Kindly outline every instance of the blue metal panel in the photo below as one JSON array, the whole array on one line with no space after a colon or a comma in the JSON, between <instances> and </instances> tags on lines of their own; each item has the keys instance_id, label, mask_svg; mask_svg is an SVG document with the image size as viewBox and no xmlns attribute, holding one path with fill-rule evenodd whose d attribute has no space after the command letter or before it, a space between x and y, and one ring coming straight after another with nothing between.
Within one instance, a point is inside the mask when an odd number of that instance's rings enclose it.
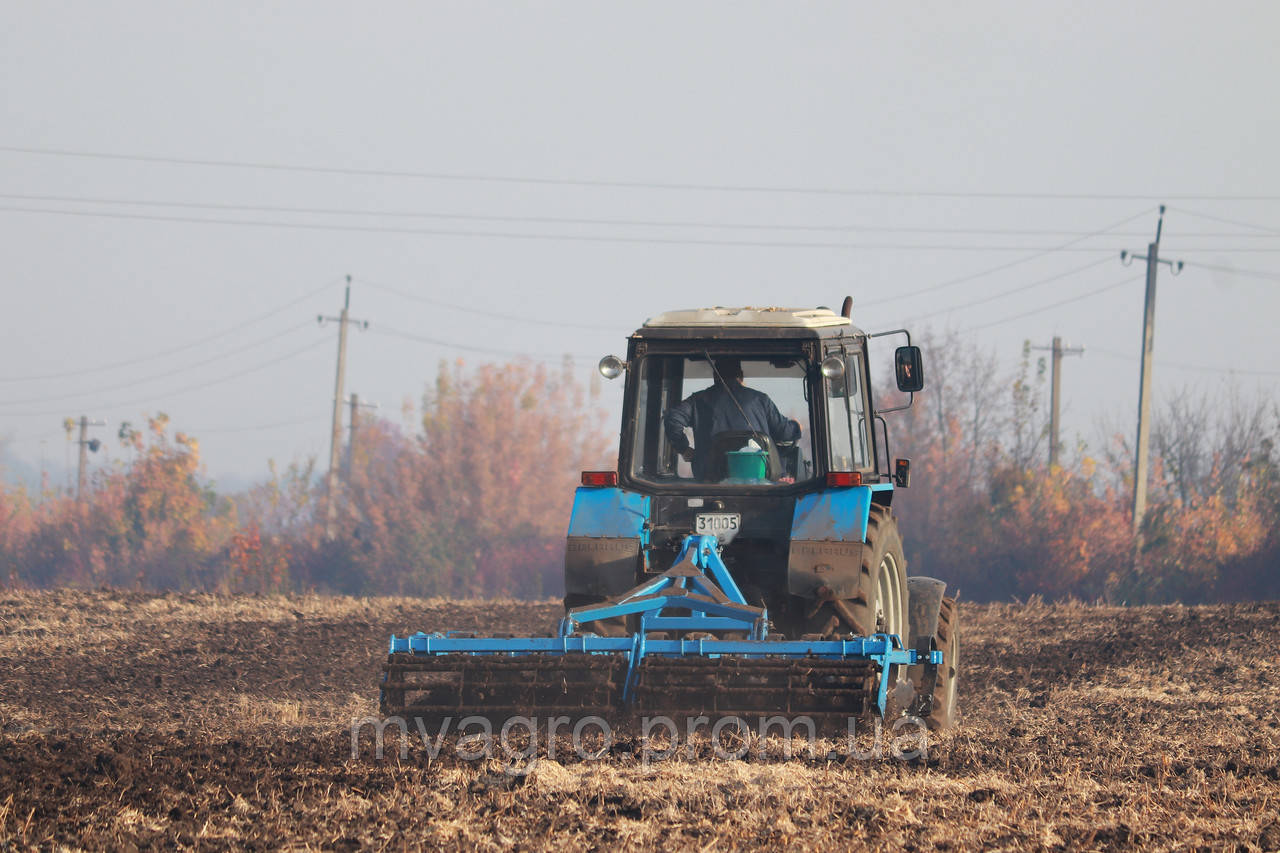
<instances>
[{"instance_id":1,"label":"blue metal panel","mask_svg":"<svg viewBox=\"0 0 1280 853\"><path fill-rule=\"evenodd\" d=\"M576 492L567 536L625 538L638 537L644 545L647 541L647 531L643 528L650 511L650 497L616 488L579 487Z\"/></svg>"},{"instance_id":2,"label":"blue metal panel","mask_svg":"<svg viewBox=\"0 0 1280 853\"><path fill-rule=\"evenodd\" d=\"M892 488L891 484L876 484L869 486L838 488L802 496L797 499L794 511L791 535L793 539L817 541L865 541L870 506L873 491L880 491L887 487Z\"/></svg>"}]
</instances>

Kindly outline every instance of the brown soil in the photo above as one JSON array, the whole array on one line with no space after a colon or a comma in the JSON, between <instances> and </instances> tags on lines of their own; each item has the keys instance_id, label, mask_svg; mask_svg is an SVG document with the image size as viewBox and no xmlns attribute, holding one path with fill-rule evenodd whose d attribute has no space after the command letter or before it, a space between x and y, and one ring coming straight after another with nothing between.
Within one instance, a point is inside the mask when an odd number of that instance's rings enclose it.
<instances>
[{"instance_id":1,"label":"brown soil","mask_svg":"<svg viewBox=\"0 0 1280 853\"><path fill-rule=\"evenodd\" d=\"M459 603L403 599L275 598L56 591L0 594L0 846L71 847L568 847L729 848L781 845L841 849L854 845L893 848L1280 847L1280 663L1275 649L1280 604L1122 609L1068 605L962 607L962 725L956 732L935 736L923 758L857 758L836 742L786 760L775 738L740 761L717 760L705 741L664 761L644 762L637 741L621 736L599 760L583 759L568 749L522 773L509 773L506 759L464 760L449 740L434 759L417 738L403 760L392 737L384 758L375 758L370 728L352 758L352 720L375 714L378 670L389 633L448 628L541 633L555 626L555 604Z\"/></svg>"}]
</instances>

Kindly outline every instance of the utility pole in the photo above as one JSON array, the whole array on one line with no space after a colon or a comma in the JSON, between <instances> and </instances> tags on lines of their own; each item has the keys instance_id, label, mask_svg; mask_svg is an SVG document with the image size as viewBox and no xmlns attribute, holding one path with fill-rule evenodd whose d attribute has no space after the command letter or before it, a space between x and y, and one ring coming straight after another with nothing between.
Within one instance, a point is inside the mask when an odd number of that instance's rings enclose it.
<instances>
[{"instance_id":1,"label":"utility pole","mask_svg":"<svg viewBox=\"0 0 1280 853\"><path fill-rule=\"evenodd\" d=\"M40 444L41 455L40 476L40 503L43 504L49 492L49 477L46 465L46 459L47 439L41 439Z\"/></svg>"},{"instance_id":2,"label":"utility pole","mask_svg":"<svg viewBox=\"0 0 1280 853\"><path fill-rule=\"evenodd\" d=\"M1050 350L1052 354L1051 361L1051 396L1049 462L1050 467L1058 465L1060 441L1060 418L1061 396L1060 386L1061 372L1061 359L1066 355L1083 355L1084 347L1065 347L1060 336L1054 336L1051 347L1032 347L1036 350Z\"/></svg>"},{"instance_id":3,"label":"utility pole","mask_svg":"<svg viewBox=\"0 0 1280 853\"><path fill-rule=\"evenodd\" d=\"M322 326L326 321L339 323L339 334L337 364L331 434L331 447L329 467L326 480L326 520L325 527L326 537L332 539L335 534L337 511L336 498L339 458L342 436L342 412L346 359L347 327L350 322L355 322L359 328L368 328L367 321L352 321L349 315L351 276L347 274L344 304L339 316L335 317L318 316L318 321Z\"/></svg>"},{"instance_id":4,"label":"utility pole","mask_svg":"<svg viewBox=\"0 0 1280 853\"><path fill-rule=\"evenodd\" d=\"M1140 379L1139 406L1134 475L1134 494L1132 516L1133 528L1141 546L1140 532L1146 506L1149 453L1150 416L1152 385L1154 319L1158 265L1162 263L1167 264L1175 275L1181 271L1184 262L1162 261L1159 257L1159 249L1165 206L1161 204L1155 238L1149 245L1146 256L1121 251L1121 262L1128 264L1132 259L1145 260L1147 264Z\"/></svg>"},{"instance_id":5,"label":"utility pole","mask_svg":"<svg viewBox=\"0 0 1280 853\"><path fill-rule=\"evenodd\" d=\"M76 496L78 501L83 499L87 465L87 454L91 451L96 453L101 446L100 440L87 438L87 431L90 426L106 426L106 420L91 420L83 414L79 420L79 444L77 485ZM64 422L69 438L71 431L77 422L68 417Z\"/></svg>"},{"instance_id":6,"label":"utility pole","mask_svg":"<svg viewBox=\"0 0 1280 853\"><path fill-rule=\"evenodd\" d=\"M377 403L361 403L357 394L352 392L349 399L349 434L347 450L344 462L344 480L349 482L351 473L352 463L355 451L359 419L359 411L361 407L375 409L379 408Z\"/></svg>"}]
</instances>

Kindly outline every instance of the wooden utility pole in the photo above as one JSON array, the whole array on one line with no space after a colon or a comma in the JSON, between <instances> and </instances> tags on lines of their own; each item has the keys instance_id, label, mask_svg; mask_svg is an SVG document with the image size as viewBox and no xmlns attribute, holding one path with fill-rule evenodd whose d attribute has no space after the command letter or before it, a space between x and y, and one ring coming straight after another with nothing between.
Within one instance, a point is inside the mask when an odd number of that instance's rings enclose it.
<instances>
[{"instance_id":1,"label":"wooden utility pole","mask_svg":"<svg viewBox=\"0 0 1280 853\"><path fill-rule=\"evenodd\" d=\"M326 482L325 532L327 538L334 538L337 515L337 496L340 448L342 443L342 411L346 361L347 330L349 322L354 322L361 328L368 328L367 321L352 321L349 315L351 276L347 275L343 309L338 317L317 316L321 325L327 321L338 322L339 328L337 363L331 432L331 450Z\"/></svg>"},{"instance_id":2,"label":"wooden utility pole","mask_svg":"<svg viewBox=\"0 0 1280 853\"><path fill-rule=\"evenodd\" d=\"M344 462L344 480L349 482L356 446L360 407L375 409L379 406L375 403L361 403L357 394L352 392L349 399L349 433L347 450Z\"/></svg>"},{"instance_id":3,"label":"wooden utility pole","mask_svg":"<svg viewBox=\"0 0 1280 853\"><path fill-rule=\"evenodd\" d=\"M349 403L350 409L348 418L349 422L349 433L346 456L344 463L344 479L349 483L355 449L359 417L359 399L357 394L353 392L350 396Z\"/></svg>"},{"instance_id":4,"label":"wooden utility pole","mask_svg":"<svg viewBox=\"0 0 1280 853\"><path fill-rule=\"evenodd\" d=\"M1121 259L1124 263L1130 258L1147 261L1142 344L1138 421L1134 475L1134 493L1132 515L1133 530L1139 537L1146 506L1149 454L1149 439L1152 384L1154 320L1158 264L1162 262L1159 257L1159 250L1165 206L1161 204L1155 238L1149 245L1145 256L1122 252ZM1163 261L1175 274L1182 270L1182 262Z\"/></svg>"},{"instance_id":5,"label":"wooden utility pole","mask_svg":"<svg viewBox=\"0 0 1280 853\"><path fill-rule=\"evenodd\" d=\"M76 496L78 501L83 499L84 488L87 468L87 455L89 451L97 452L102 443L97 439L89 439L87 435L88 426L104 426L106 422L102 420L91 420L83 414L79 420L79 434L78 443L79 447L78 462L77 487ZM68 417L67 422L68 434L73 422Z\"/></svg>"},{"instance_id":6,"label":"wooden utility pole","mask_svg":"<svg viewBox=\"0 0 1280 853\"><path fill-rule=\"evenodd\" d=\"M1061 389L1061 360L1064 355L1084 354L1084 347L1065 347L1060 336L1054 336L1051 347L1034 347L1033 350L1051 350L1051 389L1049 462L1050 468L1059 464Z\"/></svg>"}]
</instances>

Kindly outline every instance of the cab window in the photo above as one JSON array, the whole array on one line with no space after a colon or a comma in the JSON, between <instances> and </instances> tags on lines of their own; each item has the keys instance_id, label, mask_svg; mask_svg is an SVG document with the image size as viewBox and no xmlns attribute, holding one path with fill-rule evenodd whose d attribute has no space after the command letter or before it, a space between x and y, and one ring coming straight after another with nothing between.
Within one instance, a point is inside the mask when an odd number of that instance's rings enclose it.
<instances>
[{"instance_id":1,"label":"cab window","mask_svg":"<svg viewBox=\"0 0 1280 853\"><path fill-rule=\"evenodd\" d=\"M858 471L869 467L869 449L868 422L866 416L866 398L861 369L861 359L858 354L847 355L845 372L842 377L824 379L826 390L826 403L828 423L829 471Z\"/></svg>"},{"instance_id":2,"label":"cab window","mask_svg":"<svg viewBox=\"0 0 1280 853\"><path fill-rule=\"evenodd\" d=\"M636 427L629 473L636 479L655 483L686 485L705 484L783 486L814 477L810 399L805 361L799 358L754 358L698 355L649 355L641 361L636 404ZM733 371L724 364L740 366L741 377L723 375Z\"/></svg>"}]
</instances>

